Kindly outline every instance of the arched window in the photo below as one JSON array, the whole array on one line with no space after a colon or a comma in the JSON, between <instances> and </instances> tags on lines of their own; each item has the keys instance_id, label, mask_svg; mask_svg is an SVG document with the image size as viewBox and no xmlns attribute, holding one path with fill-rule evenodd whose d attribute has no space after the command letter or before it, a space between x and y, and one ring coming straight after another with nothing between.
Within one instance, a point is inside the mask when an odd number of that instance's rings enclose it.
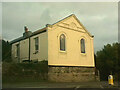
<instances>
[{"instance_id":1,"label":"arched window","mask_svg":"<svg viewBox=\"0 0 120 90\"><path fill-rule=\"evenodd\" d=\"M81 39L81 53L85 53L85 40L83 39Z\"/></svg>"},{"instance_id":2,"label":"arched window","mask_svg":"<svg viewBox=\"0 0 120 90\"><path fill-rule=\"evenodd\" d=\"M64 34L61 34L60 37L60 49L61 51L65 51L66 49L65 45L66 46L65 44L66 40L65 41L66 38Z\"/></svg>"}]
</instances>

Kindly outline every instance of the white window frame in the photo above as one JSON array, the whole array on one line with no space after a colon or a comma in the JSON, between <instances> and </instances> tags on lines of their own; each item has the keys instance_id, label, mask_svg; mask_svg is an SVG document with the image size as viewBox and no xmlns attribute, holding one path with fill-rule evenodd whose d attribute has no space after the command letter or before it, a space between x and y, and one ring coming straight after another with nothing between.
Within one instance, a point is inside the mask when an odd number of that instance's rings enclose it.
<instances>
[{"instance_id":1,"label":"white window frame","mask_svg":"<svg viewBox=\"0 0 120 90\"><path fill-rule=\"evenodd\" d=\"M57 42L58 48L58 52L61 53L67 54L67 43L68 38L66 33L62 31L58 33L57 36L58 44ZM61 51L60 48L60 35L63 34L64 34L66 38L65 44L66 50L65 48L66 51Z\"/></svg>"},{"instance_id":2,"label":"white window frame","mask_svg":"<svg viewBox=\"0 0 120 90\"><path fill-rule=\"evenodd\" d=\"M81 37L80 42L81 53L86 53L86 47L85 46L86 42L84 38L82 38ZM82 45L82 39L84 41ZM84 50L82 52L82 47ZM83 47L83 45L84 45L84 46Z\"/></svg>"},{"instance_id":3,"label":"white window frame","mask_svg":"<svg viewBox=\"0 0 120 90\"><path fill-rule=\"evenodd\" d=\"M67 51L66 50L66 38L65 34L61 33L63 34L60 34L59 39L59 50L63 52ZM64 50L61 49L61 36L64 35Z\"/></svg>"}]
</instances>

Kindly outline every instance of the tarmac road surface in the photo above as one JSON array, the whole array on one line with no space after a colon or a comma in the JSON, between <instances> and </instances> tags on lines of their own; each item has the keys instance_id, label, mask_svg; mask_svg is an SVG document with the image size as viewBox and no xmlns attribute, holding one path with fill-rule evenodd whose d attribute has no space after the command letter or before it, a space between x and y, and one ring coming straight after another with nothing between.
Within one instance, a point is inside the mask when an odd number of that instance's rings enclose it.
<instances>
[{"instance_id":1,"label":"tarmac road surface","mask_svg":"<svg viewBox=\"0 0 120 90\"><path fill-rule=\"evenodd\" d=\"M120 90L120 88L118 89L117 82L115 82L114 86L112 86L108 85L108 82L106 81L102 81L100 82L86 82L72 83L74 82L68 83L69 82L65 83L60 83L56 82L58 83L52 82L24 82L10 83L3 83L3 87L4 89L2 90L8 90L6 89L11 90L13 89L11 88L17 88L17 90L28 90L26 89L33 90L83 90L81 89L86 90L100 90L98 89L102 90L106 89L105 90Z\"/></svg>"}]
</instances>

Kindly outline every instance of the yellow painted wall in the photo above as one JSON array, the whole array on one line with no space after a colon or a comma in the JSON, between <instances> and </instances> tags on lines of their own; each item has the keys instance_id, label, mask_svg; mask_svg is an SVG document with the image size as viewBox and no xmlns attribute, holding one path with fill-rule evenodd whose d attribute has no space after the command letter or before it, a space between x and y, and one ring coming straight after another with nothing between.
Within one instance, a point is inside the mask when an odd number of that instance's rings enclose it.
<instances>
[{"instance_id":1,"label":"yellow painted wall","mask_svg":"<svg viewBox=\"0 0 120 90\"><path fill-rule=\"evenodd\" d=\"M63 20L63 21L56 24L51 27L48 27L48 65L52 65L65 66L83 66L94 67L94 55L93 42L93 38L86 33L84 29L82 27L76 20L74 17L70 17L69 19ZM66 50L64 53L62 50L61 52L59 46L60 48L59 37L61 33L62 35L62 33L66 35ZM81 53L80 43L80 39L82 38L86 39L85 40L86 53L85 54Z\"/></svg>"}]
</instances>

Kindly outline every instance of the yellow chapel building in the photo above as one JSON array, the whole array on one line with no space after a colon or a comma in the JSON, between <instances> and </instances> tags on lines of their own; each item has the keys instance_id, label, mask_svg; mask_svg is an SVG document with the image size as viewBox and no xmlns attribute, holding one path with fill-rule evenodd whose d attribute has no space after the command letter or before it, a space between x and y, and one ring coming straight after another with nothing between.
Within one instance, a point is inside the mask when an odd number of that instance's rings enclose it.
<instances>
[{"instance_id":1,"label":"yellow chapel building","mask_svg":"<svg viewBox=\"0 0 120 90\"><path fill-rule=\"evenodd\" d=\"M74 82L85 81L90 81L95 80L95 69L94 54L93 37L86 29L81 23L78 19L74 14L71 15L53 24L47 24L46 27L41 29L34 32L29 31L27 27L25 27L25 31L22 36L10 42L12 45L12 58L15 62L34 61L32 62L37 61L48 60L49 71L48 72L48 79L52 81L67 82L76 81Z\"/></svg>"}]
</instances>

